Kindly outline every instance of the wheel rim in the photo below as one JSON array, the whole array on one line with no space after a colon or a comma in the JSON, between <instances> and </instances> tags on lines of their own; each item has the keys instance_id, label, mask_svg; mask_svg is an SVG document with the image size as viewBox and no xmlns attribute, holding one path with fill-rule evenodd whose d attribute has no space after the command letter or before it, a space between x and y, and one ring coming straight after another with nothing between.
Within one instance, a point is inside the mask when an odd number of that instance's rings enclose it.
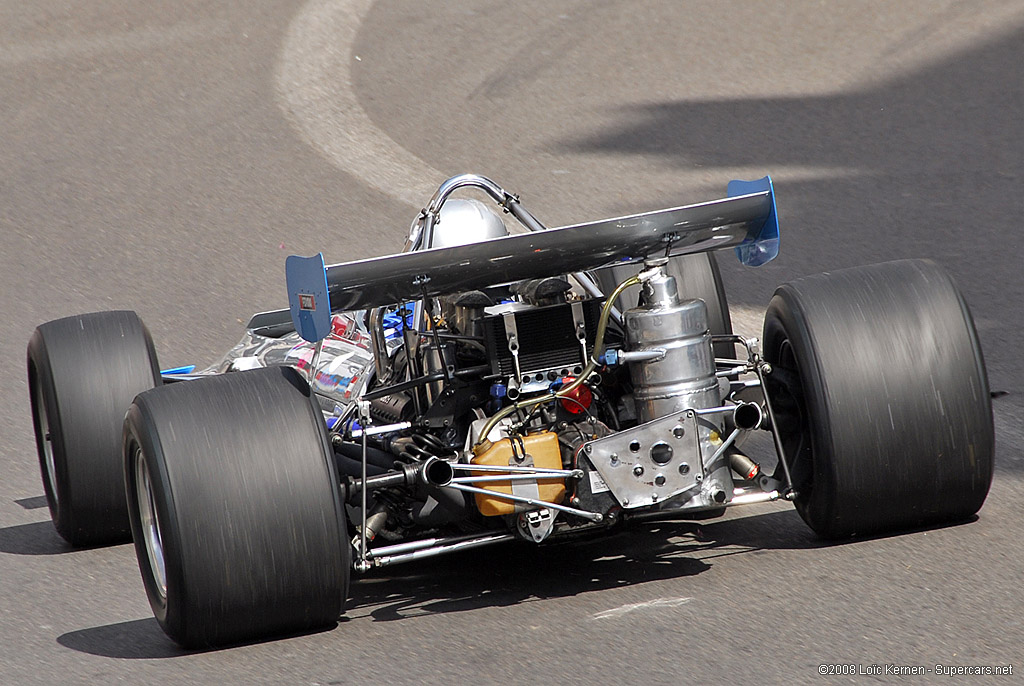
<instances>
[{"instance_id":1,"label":"wheel rim","mask_svg":"<svg viewBox=\"0 0 1024 686\"><path fill-rule=\"evenodd\" d=\"M134 454L135 476L135 485L144 544L149 566L158 594L162 600L166 600L167 593L166 570L161 531L156 509L152 484L145 458L140 447L136 446Z\"/></svg>"},{"instance_id":2,"label":"wheel rim","mask_svg":"<svg viewBox=\"0 0 1024 686\"><path fill-rule=\"evenodd\" d=\"M37 429L43 454L43 468L54 506L59 505L59 498L56 480L56 469L52 438L46 405L42 389L42 384L37 381L34 385Z\"/></svg>"}]
</instances>

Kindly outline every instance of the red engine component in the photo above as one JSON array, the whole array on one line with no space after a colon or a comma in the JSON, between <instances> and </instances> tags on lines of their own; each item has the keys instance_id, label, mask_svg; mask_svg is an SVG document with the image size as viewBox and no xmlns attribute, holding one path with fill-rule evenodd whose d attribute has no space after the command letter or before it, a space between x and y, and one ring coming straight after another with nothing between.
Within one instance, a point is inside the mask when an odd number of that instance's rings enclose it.
<instances>
[{"instance_id":1,"label":"red engine component","mask_svg":"<svg viewBox=\"0 0 1024 686\"><path fill-rule=\"evenodd\" d=\"M584 383L579 386L572 391L560 397L559 402L564 409L574 415L582 414L588 411L593 401L593 394L588 385ZM574 377L568 376L561 379L562 386L568 385L574 381Z\"/></svg>"}]
</instances>

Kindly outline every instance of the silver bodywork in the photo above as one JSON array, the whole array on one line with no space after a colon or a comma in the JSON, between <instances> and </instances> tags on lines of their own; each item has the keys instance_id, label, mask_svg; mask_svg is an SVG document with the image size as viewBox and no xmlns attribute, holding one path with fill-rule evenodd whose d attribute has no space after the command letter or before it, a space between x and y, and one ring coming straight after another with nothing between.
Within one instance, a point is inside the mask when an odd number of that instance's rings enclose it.
<instances>
[{"instance_id":1,"label":"silver bodywork","mask_svg":"<svg viewBox=\"0 0 1024 686\"><path fill-rule=\"evenodd\" d=\"M440 210L438 219L435 223L431 246L439 248L451 247L490 240L509 235L502 219L479 200L458 198L449 201Z\"/></svg>"},{"instance_id":2,"label":"silver bodywork","mask_svg":"<svg viewBox=\"0 0 1024 686\"><path fill-rule=\"evenodd\" d=\"M321 403L329 412L346 407L361 395L372 376L374 360L370 345L370 338L362 312L340 312L332 315L332 333L319 345L303 340L295 331L280 337L262 335L250 325L243 338L219 361L193 375L200 376L277 365L292 366L304 372L312 388L321 398ZM388 347L392 350L399 346L397 337L392 330L388 335Z\"/></svg>"}]
</instances>

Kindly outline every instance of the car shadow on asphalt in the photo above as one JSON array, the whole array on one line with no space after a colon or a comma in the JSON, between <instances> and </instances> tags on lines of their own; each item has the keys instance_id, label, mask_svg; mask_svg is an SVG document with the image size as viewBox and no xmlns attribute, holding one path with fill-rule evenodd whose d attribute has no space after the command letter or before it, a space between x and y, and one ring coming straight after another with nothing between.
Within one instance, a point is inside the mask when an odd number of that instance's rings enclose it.
<instances>
[{"instance_id":1,"label":"car shadow on asphalt","mask_svg":"<svg viewBox=\"0 0 1024 686\"><path fill-rule=\"evenodd\" d=\"M52 521L45 521L0 528L0 552L21 555L59 555L74 552L82 549L71 547L56 531Z\"/></svg>"},{"instance_id":2,"label":"car shadow on asphalt","mask_svg":"<svg viewBox=\"0 0 1024 686\"><path fill-rule=\"evenodd\" d=\"M36 496L34 497L24 498L15 500L14 502L27 510L40 509L48 507L46 496Z\"/></svg>"},{"instance_id":3,"label":"car shadow on asphalt","mask_svg":"<svg viewBox=\"0 0 1024 686\"><path fill-rule=\"evenodd\" d=\"M542 545L514 542L381 570L353 580L345 622L367 617L375 621L395 621L429 615L515 605L522 603L577 596L591 592L697 575L712 569L714 559L736 555L762 554L774 550L817 550L881 540L919 532L936 530L976 522L977 515L963 521L836 541L819 538L803 522L795 509L788 508L749 516L700 521L684 521L635 524L612 535Z\"/></svg>"},{"instance_id":4,"label":"car shadow on asphalt","mask_svg":"<svg viewBox=\"0 0 1024 686\"><path fill-rule=\"evenodd\" d=\"M68 543L58 534L51 520L0 528L0 553L6 553L20 555L63 555L67 554L113 547L130 543L102 543L84 546L73 546Z\"/></svg>"},{"instance_id":5,"label":"car shadow on asphalt","mask_svg":"<svg viewBox=\"0 0 1024 686\"><path fill-rule=\"evenodd\" d=\"M730 521L662 522L624 528L617 533L537 546L525 543L499 545L402 566L378 570L354 580L344 623L368 616L375 621L389 621L572 596L595 591L699 574L712 568L703 558L760 550L762 537L783 547L785 538L772 539L770 532L790 526L788 511ZM163 633L154 617L126 621L67 632L56 639L60 645L79 652L117 659L152 659L175 658L211 651L192 651L179 648ZM14 537L17 543L11 547L24 552L31 547L30 541L46 538L37 530L28 530ZM808 538L789 542L803 548ZM4 531L0 529L0 550L4 550ZM24 527L49 526L52 532L52 524L45 522ZM57 549L64 542L53 532ZM237 645L210 650L226 650Z\"/></svg>"},{"instance_id":6,"label":"car shadow on asphalt","mask_svg":"<svg viewBox=\"0 0 1024 686\"><path fill-rule=\"evenodd\" d=\"M804 549L828 545L808 532L794 511L788 510L737 519L646 523L633 525L614 534L582 540L558 542L538 546L518 541L392 568L381 569L354 580L348 611L349 621L368 615L375 621L393 621L431 614L456 612L580 595L586 593L700 574L712 568L707 560L726 555L746 554L767 549Z\"/></svg>"},{"instance_id":7,"label":"car shadow on asphalt","mask_svg":"<svg viewBox=\"0 0 1024 686\"><path fill-rule=\"evenodd\" d=\"M711 569L715 558L762 553L773 550L809 550L846 545L957 525L941 525L867 538L861 537L838 542L819 539L805 526L794 509L784 509L750 516L699 521L656 522L625 527L613 534L539 545L515 542L379 570L354 579L342 624L368 618L374 621L392 621L577 596L582 594L701 574ZM70 631L56 638L60 645L79 652L119 659L152 659L175 658L250 645L262 640L198 651L179 648L163 633L154 617ZM267 640L278 640L305 635L296 634Z\"/></svg>"},{"instance_id":8,"label":"car shadow on asphalt","mask_svg":"<svg viewBox=\"0 0 1024 686\"><path fill-rule=\"evenodd\" d=\"M83 629L65 633L57 638L57 643L67 648L80 652L106 657L125 659L151 659L187 656L190 652L180 648L164 634L155 618L151 617Z\"/></svg>"},{"instance_id":9,"label":"car shadow on asphalt","mask_svg":"<svg viewBox=\"0 0 1024 686\"><path fill-rule=\"evenodd\" d=\"M319 633L333 629L333 626L314 630L205 649L185 649L174 643L162 630L154 617L120 622L68 632L57 637L57 643L72 650L98 656L119 659L156 659L179 658L227 650L265 642L269 640L281 640Z\"/></svg>"}]
</instances>

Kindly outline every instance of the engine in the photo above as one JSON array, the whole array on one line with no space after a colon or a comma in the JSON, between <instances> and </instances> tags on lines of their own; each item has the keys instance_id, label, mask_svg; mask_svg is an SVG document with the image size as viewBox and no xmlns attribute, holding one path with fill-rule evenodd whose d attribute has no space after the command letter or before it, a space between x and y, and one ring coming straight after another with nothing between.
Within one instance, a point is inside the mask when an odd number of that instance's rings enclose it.
<instances>
[{"instance_id":1,"label":"engine","mask_svg":"<svg viewBox=\"0 0 1024 686\"><path fill-rule=\"evenodd\" d=\"M557 528L587 528L614 522L623 511L644 508L703 511L721 509L732 495L729 461L719 455L724 427L721 412L724 389L717 376L704 301L679 298L675 280L655 264L642 274L639 304L612 318L608 301L579 294L563 276L518 283L508 287L454 294L438 300L425 330L413 331L406 325L391 377L381 380L384 391L369 392L371 417L378 423L404 422L413 428L376 446L413 465L435 457L454 464L452 483L434 483L426 505L415 504L402 516L389 518L382 529L423 524L426 511L431 525L443 524L446 510L454 522L470 510L485 521L503 518L523 537L539 542ZM429 499L445 504L447 509L432 507ZM465 511L451 506L462 501Z\"/></svg>"}]
</instances>

